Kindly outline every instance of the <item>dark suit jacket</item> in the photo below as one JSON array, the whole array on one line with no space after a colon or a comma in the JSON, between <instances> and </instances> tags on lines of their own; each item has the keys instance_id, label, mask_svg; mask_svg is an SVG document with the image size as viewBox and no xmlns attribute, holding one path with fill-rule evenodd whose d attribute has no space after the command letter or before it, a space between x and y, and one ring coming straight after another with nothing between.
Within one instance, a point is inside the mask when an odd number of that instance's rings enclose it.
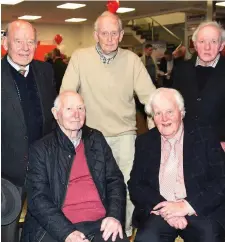
<instances>
[{"instance_id":1,"label":"dark suit jacket","mask_svg":"<svg viewBox=\"0 0 225 242\"><path fill-rule=\"evenodd\" d=\"M24 183L26 169L28 161L28 142L26 125L22 108L12 76L6 56L1 61L1 102L1 164L2 176L18 186L22 186ZM53 74L52 69L48 63L33 60L30 65L32 66L33 73L37 86L38 92L40 97L43 120L43 126L42 134L44 135L48 133L52 130L52 124L53 118L51 112L55 95L53 87Z\"/></svg>"},{"instance_id":2,"label":"dark suit jacket","mask_svg":"<svg viewBox=\"0 0 225 242\"><path fill-rule=\"evenodd\" d=\"M208 121L215 129L216 132L219 136L221 141L225 141L225 57L221 57L215 68L214 75L212 75L204 88L200 93L198 90L197 79L196 74L195 61L191 60L182 63L174 70L173 75L173 88L177 89L181 93L184 98L187 115L188 116L200 118L204 121Z\"/></svg>"},{"instance_id":3,"label":"dark suit jacket","mask_svg":"<svg viewBox=\"0 0 225 242\"><path fill-rule=\"evenodd\" d=\"M195 122L190 122L188 123L184 123L184 135L183 158L184 179L186 188L187 195L186 199L194 209L199 216L208 217L221 223L225 229L225 155L218 140L209 127L200 125ZM159 173L161 157L161 137L156 127L148 132L137 137L136 141L134 165L133 166L128 184L131 200L135 206L135 210L133 216L133 224L138 227L141 226L150 215L149 213L157 203L166 200L160 195L159 186Z\"/></svg>"}]
</instances>

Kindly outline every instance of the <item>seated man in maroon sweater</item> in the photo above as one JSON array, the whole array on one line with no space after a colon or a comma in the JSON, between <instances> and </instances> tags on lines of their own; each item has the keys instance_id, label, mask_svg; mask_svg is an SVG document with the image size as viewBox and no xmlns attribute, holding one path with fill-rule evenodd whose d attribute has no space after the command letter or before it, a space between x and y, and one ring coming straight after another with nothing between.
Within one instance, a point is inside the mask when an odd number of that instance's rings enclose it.
<instances>
[{"instance_id":1,"label":"seated man in maroon sweater","mask_svg":"<svg viewBox=\"0 0 225 242\"><path fill-rule=\"evenodd\" d=\"M22 235L22 242L32 242L36 241L45 242L86 242L91 241L95 242L108 241L128 242L122 228L125 219L126 191L123 176L116 163L110 148L101 133L84 125L85 119L85 108L84 103L80 95L71 91L67 91L62 93L56 98L52 112L58 124L57 128L54 132L35 143L30 149L28 171L26 182L28 198L28 210Z\"/></svg>"}]
</instances>

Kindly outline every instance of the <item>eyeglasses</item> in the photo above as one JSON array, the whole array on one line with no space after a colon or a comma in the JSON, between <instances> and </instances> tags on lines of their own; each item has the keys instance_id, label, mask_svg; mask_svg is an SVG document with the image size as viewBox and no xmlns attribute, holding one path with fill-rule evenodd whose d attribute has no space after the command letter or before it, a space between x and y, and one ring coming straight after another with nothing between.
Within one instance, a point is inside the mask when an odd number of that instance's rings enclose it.
<instances>
[{"instance_id":1,"label":"eyeglasses","mask_svg":"<svg viewBox=\"0 0 225 242\"><path fill-rule=\"evenodd\" d=\"M22 48L24 45L25 44L29 47L27 48L32 48L35 47L36 43L36 41L34 40L28 40L26 41L17 39L15 40L14 41L14 42L17 48Z\"/></svg>"},{"instance_id":2,"label":"eyeglasses","mask_svg":"<svg viewBox=\"0 0 225 242\"><path fill-rule=\"evenodd\" d=\"M120 34L120 32L118 31L106 32L108 31L99 31L98 34L103 38L107 39L109 36L113 39L118 38Z\"/></svg>"}]
</instances>

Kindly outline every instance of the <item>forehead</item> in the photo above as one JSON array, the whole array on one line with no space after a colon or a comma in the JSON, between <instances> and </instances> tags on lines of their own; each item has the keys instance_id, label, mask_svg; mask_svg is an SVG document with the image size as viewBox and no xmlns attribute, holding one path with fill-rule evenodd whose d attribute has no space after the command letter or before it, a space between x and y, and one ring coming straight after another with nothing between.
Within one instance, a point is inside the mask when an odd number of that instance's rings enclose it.
<instances>
[{"instance_id":1,"label":"forehead","mask_svg":"<svg viewBox=\"0 0 225 242\"><path fill-rule=\"evenodd\" d=\"M32 38L33 39L35 38L35 34L34 30L30 24L26 23L13 23L9 28L9 36L18 37Z\"/></svg>"},{"instance_id":2,"label":"forehead","mask_svg":"<svg viewBox=\"0 0 225 242\"><path fill-rule=\"evenodd\" d=\"M207 26L206 26L200 29L197 35L197 39L204 38L219 39L220 35L220 33L219 29L214 26L209 26L211 25Z\"/></svg>"},{"instance_id":3,"label":"forehead","mask_svg":"<svg viewBox=\"0 0 225 242\"><path fill-rule=\"evenodd\" d=\"M99 23L99 29L104 30L110 31L114 30L118 30L119 28L119 24L117 18L116 18L112 16L102 16L101 18L100 16Z\"/></svg>"}]
</instances>

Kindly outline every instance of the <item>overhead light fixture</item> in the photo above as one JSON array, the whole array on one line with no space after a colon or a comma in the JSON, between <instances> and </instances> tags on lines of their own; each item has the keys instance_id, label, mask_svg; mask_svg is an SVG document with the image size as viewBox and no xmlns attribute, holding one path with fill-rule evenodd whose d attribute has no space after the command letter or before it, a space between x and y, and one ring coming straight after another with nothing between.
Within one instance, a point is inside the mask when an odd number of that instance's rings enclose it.
<instances>
[{"instance_id":1,"label":"overhead light fixture","mask_svg":"<svg viewBox=\"0 0 225 242\"><path fill-rule=\"evenodd\" d=\"M18 17L18 19L27 20L34 20L42 18L42 16L37 16L27 15L23 15L25 16Z\"/></svg>"},{"instance_id":2,"label":"overhead light fixture","mask_svg":"<svg viewBox=\"0 0 225 242\"><path fill-rule=\"evenodd\" d=\"M71 3L64 3L66 4L58 5L57 8L70 9L76 9L81 8L86 6L86 4Z\"/></svg>"},{"instance_id":3,"label":"overhead light fixture","mask_svg":"<svg viewBox=\"0 0 225 242\"><path fill-rule=\"evenodd\" d=\"M25 0L1 0L0 2L1 4L14 5L24 1Z\"/></svg>"},{"instance_id":4,"label":"overhead light fixture","mask_svg":"<svg viewBox=\"0 0 225 242\"><path fill-rule=\"evenodd\" d=\"M216 5L219 6L225 7L225 1L223 2L217 2Z\"/></svg>"},{"instance_id":5,"label":"overhead light fixture","mask_svg":"<svg viewBox=\"0 0 225 242\"><path fill-rule=\"evenodd\" d=\"M71 19L66 19L65 22L82 22L88 20L85 18L69 18Z\"/></svg>"},{"instance_id":6,"label":"overhead light fixture","mask_svg":"<svg viewBox=\"0 0 225 242\"><path fill-rule=\"evenodd\" d=\"M131 8L119 7L121 8L117 8L119 9L115 12L119 13L123 13L130 12L135 10L135 8Z\"/></svg>"}]
</instances>

